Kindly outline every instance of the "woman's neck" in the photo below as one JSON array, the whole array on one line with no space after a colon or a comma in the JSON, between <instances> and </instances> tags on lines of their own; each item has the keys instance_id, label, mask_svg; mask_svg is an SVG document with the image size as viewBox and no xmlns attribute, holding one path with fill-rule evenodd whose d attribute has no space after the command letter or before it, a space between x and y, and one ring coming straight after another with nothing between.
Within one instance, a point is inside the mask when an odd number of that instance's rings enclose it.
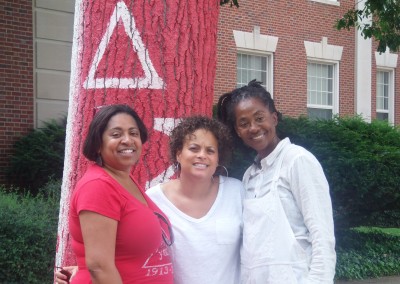
<instances>
[{"instance_id":1,"label":"woman's neck","mask_svg":"<svg viewBox=\"0 0 400 284\"><path fill-rule=\"evenodd\" d=\"M146 206L148 206L147 202L144 197L142 193L134 182L131 178L130 175L130 171L122 170L116 170L113 168L109 168L111 167L104 166L103 169L117 182L135 198L140 202Z\"/></svg>"},{"instance_id":2,"label":"woman's neck","mask_svg":"<svg viewBox=\"0 0 400 284\"><path fill-rule=\"evenodd\" d=\"M281 140L280 140L278 136L275 136L271 142L266 148L261 151L257 153L260 158L260 160L266 157L275 150L275 149Z\"/></svg>"},{"instance_id":3,"label":"woman's neck","mask_svg":"<svg viewBox=\"0 0 400 284\"><path fill-rule=\"evenodd\" d=\"M211 194L215 191L215 186L218 185L219 179L218 177L213 177L209 179L197 180L189 178L184 176L180 176L180 177L177 181L177 186L176 190L181 194L187 197L192 198L196 198L200 199L205 198Z\"/></svg>"},{"instance_id":4,"label":"woman's neck","mask_svg":"<svg viewBox=\"0 0 400 284\"><path fill-rule=\"evenodd\" d=\"M163 191L167 198L182 212L194 218L200 218L206 215L209 211L217 198L219 187L219 178L217 177L208 179L201 181L189 179L181 176L179 179L172 180L163 185L162 186Z\"/></svg>"},{"instance_id":5,"label":"woman's neck","mask_svg":"<svg viewBox=\"0 0 400 284\"><path fill-rule=\"evenodd\" d=\"M118 180L124 180L130 178L130 171L128 170L118 170L113 168L106 165L105 166L104 164L103 169L108 173L114 178Z\"/></svg>"}]
</instances>

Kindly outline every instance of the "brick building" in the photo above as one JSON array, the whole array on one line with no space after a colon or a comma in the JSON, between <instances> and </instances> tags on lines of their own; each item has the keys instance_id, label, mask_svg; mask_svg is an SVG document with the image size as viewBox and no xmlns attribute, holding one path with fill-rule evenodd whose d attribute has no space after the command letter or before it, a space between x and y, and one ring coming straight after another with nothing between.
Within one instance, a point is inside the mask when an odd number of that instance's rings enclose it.
<instances>
[{"instance_id":1,"label":"brick building","mask_svg":"<svg viewBox=\"0 0 400 284\"><path fill-rule=\"evenodd\" d=\"M399 65L397 54L387 53L377 54L375 40L365 40L355 30L337 31L333 26L336 20L355 5L363 5L363 1L353 0L286 0L282 1L264 0L239 0L240 8L225 6L221 7L218 27L217 66L214 89L216 101L220 95L254 78L262 81L274 97L277 107L284 115L297 116L301 114L328 118L335 114L344 115L360 114L368 121L376 118L385 120L400 126L400 74L396 72ZM67 112L74 11L74 0L0 0L0 183L5 182L5 172L14 142L33 128L41 126L43 121L62 118Z\"/></svg>"},{"instance_id":2,"label":"brick building","mask_svg":"<svg viewBox=\"0 0 400 284\"><path fill-rule=\"evenodd\" d=\"M372 40L365 40L355 30L345 31L338 31L333 27L336 20L355 5L363 5L362 1L311 0L288 1L241 0L239 9L227 7L221 9L217 44L218 56L215 89L216 96L252 79L256 73L258 79L266 83L266 87L272 94L279 110L285 115L296 116L303 114L319 117L330 117L334 114L345 115L361 114L367 120L378 118L386 119L395 124L400 124L400 101L395 94L399 94L399 75L396 69L399 65L396 54L387 53L383 54L376 53L377 44Z\"/></svg>"}]
</instances>

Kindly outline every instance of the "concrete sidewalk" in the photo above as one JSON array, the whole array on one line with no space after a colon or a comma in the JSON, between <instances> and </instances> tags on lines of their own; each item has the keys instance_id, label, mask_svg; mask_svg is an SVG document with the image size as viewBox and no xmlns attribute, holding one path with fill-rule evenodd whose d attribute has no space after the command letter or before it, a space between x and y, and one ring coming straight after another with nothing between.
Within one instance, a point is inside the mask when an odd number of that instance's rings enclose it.
<instances>
[{"instance_id":1,"label":"concrete sidewalk","mask_svg":"<svg viewBox=\"0 0 400 284\"><path fill-rule=\"evenodd\" d=\"M335 284L400 284L400 274L399 276L381 277L382 278L370 279L362 280L344 281L336 281Z\"/></svg>"}]
</instances>

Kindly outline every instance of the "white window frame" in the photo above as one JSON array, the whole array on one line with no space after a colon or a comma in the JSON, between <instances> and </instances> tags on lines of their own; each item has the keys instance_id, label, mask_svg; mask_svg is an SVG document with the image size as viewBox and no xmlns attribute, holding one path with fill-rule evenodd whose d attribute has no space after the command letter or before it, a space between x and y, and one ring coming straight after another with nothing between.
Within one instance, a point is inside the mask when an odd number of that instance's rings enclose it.
<instances>
[{"instance_id":1,"label":"white window frame","mask_svg":"<svg viewBox=\"0 0 400 284\"><path fill-rule=\"evenodd\" d=\"M309 63L329 64L333 66L333 74L334 78L333 87L332 110L332 116L339 114L339 63L342 57L343 47L341 46L332 45L328 44L328 38L323 36L321 42L312 42L304 41L305 50L307 55L307 68ZM322 109L321 106L315 105L307 104L307 108L317 108ZM308 86L307 88L307 101L308 103Z\"/></svg>"},{"instance_id":2,"label":"white window frame","mask_svg":"<svg viewBox=\"0 0 400 284\"><path fill-rule=\"evenodd\" d=\"M379 68L377 69L376 80L376 113L387 113L388 115L388 122L392 124L394 124L394 102L395 104L394 97L394 69L390 68ZM388 91L388 108L387 110L383 109L378 109L378 75L377 77L378 72L384 72L389 74Z\"/></svg>"},{"instance_id":3,"label":"white window frame","mask_svg":"<svg viewBox=\"0 0 400 284\"><path fill-rule=\"evenodd\" d=\"M332 79L333 79L332 90L332 104L331 106L318 104L314 104L308 103L309 101L309 94L308 77L309 75L307 70L307 109L309 108L318 109L328 109L332 110L332 116L337 115L339 112L339 91L338 93L339 87L339 63L336 61L318 60L308 60L307 64L307 68L308 70L308 64L315 64L328 65L332 66L333 70L332 69L333 74Z\"/></svg>"},{"instance_id":4,"label":"white window frame","mask_svg":"<svg viewBox=\"0 0 400 284\"><path fill-rule=\"evenodd\" d=\"M391 71L390 75L391 74L389 78L390 82L389 95L389 113L388 122L392 124L394 124L395 111L394 106L395 102L394 100L395 80L394 75L395 77L395 72L397 65L398 58L398 54L390 53L390 52L387 48L386 52L382 53L375 52L375 60L377 68L377 72L380 71ZM377 77L376 80L377 82Z\"/></svg>"},{"instance_id":5,"label":"white window frame","mask_svg":"<svg viewBox=\"0 0 400 284\"><path fill-rule=\"evenodd\" d=\"M313 2L317 2L330 5L339 6L340 6L340 2L337 0L310 0Z\"/></svg>"},{"instance_id":6,"label":"white window frame","mask_svg":"<svg viewBox=\"0 0 400 284\"><path fill-rule=\"evenodd\" d=\"M266 70L262 70L266 72L266 81L262 80L262 84L272 95L272 91L273 83L272 85L273 75L273 67L272 69L273 63L273 56L271 53L251 52L247 51L249 50L244 50L238 49L237 51L237 55L241 54L244 55L254 56L265 57L267 62L266 63ZM236 78L236 82L237 86L238 87L243 85L238 85L242 82L238 82L238 78ZM238 63L236 69L238 72L239 65L238 67ZM256 78L249 78L249 81ZM247 84L249 82L244 82Z\"/></svg>"},{"instance_id":7,"label":"white window frame","mask_svg":"<svg viewBox=\"0 0 400 284\"><path fill-rule=\"evenodd\" d=\"M234 30L233 32L237 50L237 54L244 54L254 56L258 56L267 57L267 64L266 68L267 78L267 82L262 82L265 88L270 92L273 98L273 54L276 50L277 45L278 41L278 37L271 36L265 35L260 34L260 27L255 26L252 33ZM238 69L238 65L236 65L236 73Z\"/></svg>"}]
</instances>

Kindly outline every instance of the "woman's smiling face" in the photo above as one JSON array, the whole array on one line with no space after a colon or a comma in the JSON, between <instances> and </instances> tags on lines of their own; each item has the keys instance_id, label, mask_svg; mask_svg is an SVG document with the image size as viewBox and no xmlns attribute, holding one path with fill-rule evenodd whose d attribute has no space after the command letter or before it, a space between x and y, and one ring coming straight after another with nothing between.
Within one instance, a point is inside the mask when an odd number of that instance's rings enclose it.
<instances>
[{"instance_id":1,"label":"woman's smiling face","mask_svg":"<svg viewBox=\"0 0 400 284\"><path fill-rule=\"evenodd\" d=\"M241 101L237 104L234 110L235 112L235 129L238 135L243 141L247 145L257 151L258 155L263 158L269 155L275 148L279 140L276 135L276 128L278 121L278 117L276 112L271 113L268 107L263 104L261 100L257 98L249 98Z\"/></svg>"},{"instance_id":2,"label":"woman's smiling face","mask_svg":"<svg viewBox=\"0 0 400 284\"><path fill-rule=\"evenodd\" d=\"M132 166L138 162L142 149L142 145L139 128L134 118L130 115L126 113L119 113L110 118L102 137L102 144L99 152L103 161L104 168L109 168L121 171L130 171Z\"/></svg>"},{"instance_id":3,"label":"woman's smiling face","mask_svg":"<svg viewBox=\"0 0 400 284\"><path fill-rule=\"evenodd\" d=\"M199 129L189 135L187 135L183 144L182 150L177 152L177 160L181 166L181 175L190 175L210 179L215 172L218 164L218 142L213 133L204 129Z\"/></svg>"}]
</instances>

